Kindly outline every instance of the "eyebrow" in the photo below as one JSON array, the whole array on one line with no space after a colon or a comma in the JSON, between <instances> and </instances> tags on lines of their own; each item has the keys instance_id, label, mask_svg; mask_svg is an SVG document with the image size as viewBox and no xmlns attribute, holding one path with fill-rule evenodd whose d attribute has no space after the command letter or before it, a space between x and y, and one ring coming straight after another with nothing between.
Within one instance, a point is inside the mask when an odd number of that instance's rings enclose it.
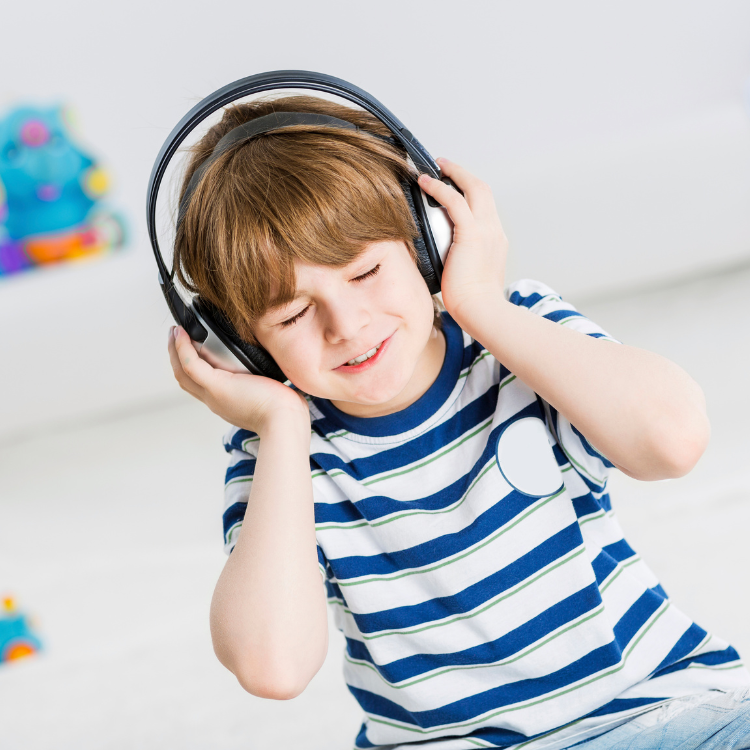
<instances>
[{"instance_id":1,"label":"eyebrow","mask_svg":"<svg viewBox=\"0 0 750 750\"><path fill-rule=\"evenodd\" d=\"M281 302L273 305L269 305L265 312L272 314L281 310L285 307L293 304L302 297L305 295L301 292L299 292L290 300L285 302Z\"/></svg>"}]
</instances>

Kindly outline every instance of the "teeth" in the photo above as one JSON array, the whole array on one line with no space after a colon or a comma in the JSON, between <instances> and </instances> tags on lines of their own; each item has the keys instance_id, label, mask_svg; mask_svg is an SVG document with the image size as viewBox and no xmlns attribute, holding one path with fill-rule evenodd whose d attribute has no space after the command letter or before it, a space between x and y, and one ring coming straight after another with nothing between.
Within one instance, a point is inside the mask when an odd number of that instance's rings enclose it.
<instances>
[{"instance_id":1,"label":"teeth","mask_svg":"<svg viewBox=\"0 0 750 750\"><path fill-rule=\"evenodd\" d=\"M381 345L378 345L362 355L347 362L347 366L352 366L363 362L373 356L379 349Z\"/></svg>"}]
</instances>

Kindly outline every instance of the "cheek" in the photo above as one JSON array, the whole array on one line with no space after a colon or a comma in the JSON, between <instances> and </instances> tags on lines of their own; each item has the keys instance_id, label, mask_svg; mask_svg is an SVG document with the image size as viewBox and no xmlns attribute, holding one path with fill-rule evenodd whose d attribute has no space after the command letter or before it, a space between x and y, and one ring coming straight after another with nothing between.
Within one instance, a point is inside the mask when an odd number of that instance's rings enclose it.
<instances>
[{"instance_id":1,"label":"cheek","mask_svg":"<svg viewBox=\"0 0 750 750\"><path fill-rule=\"evenodd\" d=\"M403 303L408 305L410 319L414 321L419 330L428 335L432 329L434 314L432 297L426 284L415 264L410 260L408 273L404 273L403 288L400 292Z\"/></svg>"},{"instance_id":2,"label":"cheek","mask_svg":"<svg viewBox=\"0 0 750 750\"><path fill-rule=\"evenodd\" d=\"M317 372L320 359L320 349L314 345L314 338L299 331L293 335L285 337L282 341L269 342L268 351L282 370L296 386L308 392L304 385L311 383L311 375Z\"/></svg>"},{"instance_id":3,"label":"cheek","mask_svg":"<svg viewBox=\"0 0 750 750\"><path fill-rule=\"evenodd\" d=\"M386 301L390 306L395 305L407 311L412 315L422 316L427 308L432 313L432 299L428 288L416 265L404 251L405 255L398 267L394 268L387 281L377 291L377 300Z\"/></svg>"}]
</instances>

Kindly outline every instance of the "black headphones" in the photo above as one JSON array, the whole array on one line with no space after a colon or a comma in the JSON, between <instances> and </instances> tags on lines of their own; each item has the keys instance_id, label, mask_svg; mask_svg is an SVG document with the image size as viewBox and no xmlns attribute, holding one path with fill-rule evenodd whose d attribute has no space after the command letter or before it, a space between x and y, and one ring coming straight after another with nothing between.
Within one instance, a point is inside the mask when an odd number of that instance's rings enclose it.
<instances>
[{"instance_id":1,"label":"black headphones","mask_svg":"<svg viewBox=\"0 0 750 750\"><path fill-rule=\"evenodd\" d=\"M383 139L404 151L419 173L426 173L455 187L447 178L443 178L436 162L399 120L379 102L361 89L345 81L323 74L304 71L276 71L247 77L227 85L202 100L187 113L169 135L158 155L149 179L147 199L147 226L159 273L159 282L174 320L188 332L201 356L216 367L235 372L249 372L287 383L286 377L275 362L263 348L249 344L241 338L225 315L213 305L197 296L187 303L178 292L160 251L156 226L156 212L158 192L167 167L185 138L211 114L238 99L262 92L280 89L308 89L325 92L348 100L371 113L387 127L393 137ZM432 198L423 192L415 180L402 181L402 188L416 224L418 235L414 242L418 257L418 267L432 295L440 291L443 263L452 241L452 225L445 210ZM353 123L332 117L310 113L278 112L244 123L226 134L192 176L179 206L178 223L182 218L193 194L209 166L232 146L269 132L297 125L307 125L358 130Z\"/></svg>"}]
</instances>

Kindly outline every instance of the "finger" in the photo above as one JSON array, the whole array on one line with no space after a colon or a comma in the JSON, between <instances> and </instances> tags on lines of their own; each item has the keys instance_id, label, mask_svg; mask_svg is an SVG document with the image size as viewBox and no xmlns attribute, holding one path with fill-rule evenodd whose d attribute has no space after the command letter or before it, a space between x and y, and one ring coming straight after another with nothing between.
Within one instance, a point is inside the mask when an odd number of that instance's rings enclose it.
<instances>
[{"instance_id":1,"label":"finger","mask_svg":"<svg viewBox=\"0 0 750 750\"><path fill-rule=\"evenodd\" d=\"M186 350L185 343L179 344L177 339L179 328L173 328L170 334L168 347L171 365L176 379L183 389L200 400L204 399L206 392L205 388L197 382L193 374L195 367L193 360L199 360L198 355L188 337L182 330L182 339L187 339L187 343L193 354ZM183 348L183 357L180 356L179 346ZM184 363L187 359L187 369Z\"/></svg>"},{"instance_id":2,"label":"finger","mask_svg":"<svg viewBox=\"0 0 750 750\"><path fill-rule=\"evenodd\" d=\"M181 364L176 350L173 333L174 329L172 327L169 333L168 346L169 356L174 376L181 388L190 395L202 400L201 396L204 391L193 381L189 377L184 371Z\"/></svg>"},{"instance_id":3,"label":"finger","mask_svg":"<svg viewBox=\"0 0 750 750\"><path fill-rule=\"evenodd\" d=\"M183 370L195 383L204 388L208 387L216 371L211 365L200 357L189 336L181 326L176 326L174 332L174 339L176 351Z\"/></svg>"},{"instance_id":4,"label":"finger","mask_svg":"<svg viewBox=\"0 0 750 750\"><path fill-rule=\"evenodd\" d=\"M456 227L468 228L474 221L474 216L467 201L458 191L438 180L426 174L422 174L417 181L424 192L433 197L447 210L450 217Z\"/></svg>"},{"instance_id":5,"label":"finger","mask_svg":"<svg viewBox=\"0 0 750 750\"><path fill-rule=\"evenodd\" d=\"M171 365L176 378L180 375L184 375L184 373L177 354L174 338L174 327L170 327L168 338L168 350L170 362Z\"/></svg>"},{"instance_id":6,"label":"finger","mask_svg":"<svg viewBox=\"0 0 750 750\"><path fill-rule=\"evenodd\" d=\"M493 194L489 185L478 178L466 169L447 159L441 158L437 160L444 175L451 178L463 191L467 202L475 218L494 218L497 213Z\"/></svg>"}]
</instances>

